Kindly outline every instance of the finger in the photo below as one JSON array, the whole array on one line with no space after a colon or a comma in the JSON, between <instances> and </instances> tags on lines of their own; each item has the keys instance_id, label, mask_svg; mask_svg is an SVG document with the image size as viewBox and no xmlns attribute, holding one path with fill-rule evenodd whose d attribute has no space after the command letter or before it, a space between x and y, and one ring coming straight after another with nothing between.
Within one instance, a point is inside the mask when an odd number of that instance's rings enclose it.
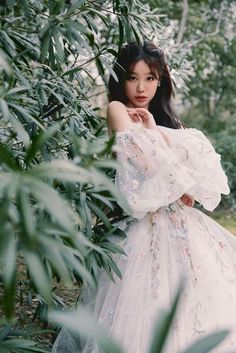
<instances>
[{"instance_id":1,"label":"finger","mask_svg":"<svg viewBox=\"0 0 236 353\"><path fill-rule=\"evenodd\" d=\"M131 112L130 111L129 115L134 122L139 122L141 120L139 115L137 113Z\"/></svg>"},{"instance_id":2,"label":"finger","mask_svg":"<svg viewBox=\"0 0 236 353\"><path fill-rule=\"evenodd\" d=\"M135 113L137 112L133 113L134 118L135 116L136 121L138 121L142 122L142 120L141 116L137 113Z\"/></svg>"},{"instance_id":3,"label":"finger","mask_svg":"<svg viewBox=\"0 0 236 353\"><path fill-rule=\"evenodd\" d=\"M146 109L144 108L140 108L138 107L134 109L138 110L137 111L145 113L149 113L150 112Z\"/></svg>"}]
</instances>

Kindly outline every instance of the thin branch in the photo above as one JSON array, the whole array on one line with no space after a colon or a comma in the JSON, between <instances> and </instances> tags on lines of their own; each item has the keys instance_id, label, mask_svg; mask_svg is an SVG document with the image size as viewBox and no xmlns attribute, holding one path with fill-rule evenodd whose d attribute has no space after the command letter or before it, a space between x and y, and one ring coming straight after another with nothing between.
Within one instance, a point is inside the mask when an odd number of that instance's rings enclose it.
<instances>
[{"instance_id":1,"label":"thin branch","mask_svg":"<svg viewBox=\"0 0 236 353\"><path fill-rule=\"evenodd\" d=\"M184 33L186 28L186 23L188 15L189 8L188 1L189 0L183 0L183 11L180 26L177 38L177 44L180 44L182 42Z\"/></svg>"}]
</instances>

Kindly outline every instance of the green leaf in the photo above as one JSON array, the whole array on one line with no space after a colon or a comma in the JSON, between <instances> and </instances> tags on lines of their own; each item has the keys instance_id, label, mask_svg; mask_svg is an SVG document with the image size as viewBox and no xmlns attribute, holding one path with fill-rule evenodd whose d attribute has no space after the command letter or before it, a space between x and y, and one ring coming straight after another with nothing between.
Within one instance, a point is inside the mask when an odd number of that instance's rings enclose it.
<instances>
[{"instance_id":1,"label":"green leaf","mask_svg":"<svg viewBox=\"0 0 236 353\"><path fill-rule=\"evenodd\" d=\"M77 72L82 70L83 69L79 66L77 67L72 68L74 69L70 69L66 71L62 74L62 78L63 76L72 75Z\"/></svg>"},{"instance_id":2,"label":"green leaf","mask_svg":"<svg viewBox=\"0 0 236 353\"><path fill-rule=\"evenodd\" d=\"M106 249L110 251L110 252L126 255L125 250L124 252L123 248L118 245L114 243L108 242L109 241L100 243L100 245L101 247Z\"/></svg>"},{"instance_id":3,"label":"green leaf","mask_svg":"<svg viewBox=\"0 0 236 353\"><path fill-rule=\"evenodd\" d=\"M3 273L4 287L4 296L3 300L4 306L4 311L7 318L11 318L14 311L14 307L13 303L15 295L16 273L16 242L15 237L13 233L8 233L3 229L0 234L0 243L1 261L4 269Z\"/></svg>"},{"instance_id":4,"label":"green leaf","mask_svg":"<svg viewBox=\"0 0 236 353\"><path fill-rule=\"evenodd\" d=\"M51 302L51 285L49 277L46 270L46 266L43 264L42 260L36 252L28 251L30 250L23 249L23 252L24 256L27 266L27 268L30 274L35 287L36 287L38 292L47 302Z\"/></svg>"},{"instance_id":5,"label":"green leaf","mask_svg":"<svg viewBox=\"0 0 236 353\"><path fill-rule=\"evenodd\" d=\"M4 44L4 49L11 57L15 57L13 56L17 55L15 44L14 42L5 30L0 30L0 39L1 37Z\"/></svg>"},{"instance_id":6,"label":"green leaf","mask_svg":"<svg viewBox=\"0 0 236 353\"><path fill-rule=\"evenodd\" d=\"M99 219L101 219L105 226L106 224L107 228L110 228L111 226L111 224L108 218L104 212L94 203L90 202L92 201L87 200L87 203L88 205L94 213Z\"/></svg>"},{"instance_id":7,"label":"green leaf","mask_svg":"<svg viewBox=\"0 0 236 353\"><path fill-rule=\"evenodd\" d=\"M3 114L3 116L5 119L9 119L10 115L10 114L7 103L4 99L0 98L0 104L1 110Z\"/></svg>"},{"instance_id":8,"label":"green leaf","mask_svg":"<svg viewBox=\"0 0 236 353\"><path fill-rule=\"evenodd\" d=\"M64 25L68 26L72 31L73 29L79 32L86 34L91 31L81 23L80 22L67 19L64 21Z\"/></svg>"},{"instance_id":9,"label":"green leaf","mask_svg":"<svg viewBox=\"0 0 236 353\"><path fill-rule=\"evenodd\" d=\"M97 34L98 32L98 28L96 23L92 17L93 16L91 16L87 14L85 15L84 13L84 17L87 23L89 28L92 30Z\"/></svg>"},{"instance_id":10,"label":"green leaf","mask_svg":"<svg viewBox=\"0 0 236 353\"><path fill-rule=\"evenodd\" d=\"M56 160L56 159L50 162L44 162L37 166L32 168L30 171L31 175L43 178L55 179L63 181L71 182L88 183L92 177L89 172L85 169L81 167L75 165L72 161L66 160Z\"/></svg>"},{"instance_id":11,"label":"green leaf","mask_svg":"<svg viewBox=\"0 0 236 353\"><path fill-rule=\"evenodd\" d=\"M45 107L48 103L48 99L47 95L45 91L45 87L44 86L40 84L40 86L38 88L38 92L40 99L44 106L45 104Z\"/></svg>"},{"instance_id":12,"label":"green leaf","mask_svg":"<svg viewBox=\"0 0 236 353\"><path fill-rule=\"evenodd\" d=\"M60 31L57 29L56 28L53 32L53 36L55 43L56 53L58 60L62 63L63 63L65 59L64 50L64 45L62 37L60 34Z\"/></svg>"},{"instance_id":13,"label":"green leaf","mask_svg":"<svg viewBox=\"0 0 236 353\"><path fill-rule=\"evenodd\" d=\"M42 39L51 29L53 25L54 24L50 21L47 23L40 29L39 34L39 38Z\"/></svg>"},{"instance_id":14,"label":"green leaf","mask_svg":"<svg viewBox=\"0 0 236 353\"><path fill-rule=\"evenodd\" d=\"M59 129L59 125L58 124L54 124L54 125L50 127L45 131L41 131L35 136L34 137L31 144L27 150L26 157L25 156L27 164L28 163L34 158L36 154L55 134Z\"/></svg>"},{"instance_id":15,"label":"green leaf","mask_svg":"<svg viewBox=\"0 0 236 353\"><path fill-rule=\"evenodd\" d=\"M69 17L75 13L73 12L79 8L83 8L82 7L87 0L77 0L73 2L72 2L68 8L66 14L66 16L70 16Z\"/></svg>"},{"instance_id":16,"label":"green leaf","mask_svg":"<svg viewBox=\"0 0 236 353\"><path fill-rule=\"evenodd\" d=\"M81 207L80 210L83 215L84 221L84 225L86 229L86 236L89 238L91 238L93 233L92 232L92 228L93 224L92 215L90 210L87 204L86 195L86 193L82 192L80 194L80 203Z\"/></svg>"},{"instance_id":17,"label":"green leaf","mask_svg":"<svg viewBox=\"0 0 236 353\"><path fill-rule=\"evenodd\" d=\"M76 224L78 216L71 209L66 201L62 199L58 192L48 185L42 182L38 179L31 176L24 176L24 182L29 188L30 192L35 198L38 202L42 203L43 206L48 212L52 218L54 220L64 229L70 232L74 233L74 224Z\"/></svg>"},{"instance_id":18,"label":"green leaf","mask_svg":"<svg viewBox=\"0 0 236 353\"><path fill-rule=\"evenodd\" d=\"M133 30L134 35L137 43L139 44L143 42L143 35L140 31L140 30L137 25L135 21L132 19L130 19L130 24Z\"/></svg>"},{"instance_id":19,"label":"green leaf","mask_svg":"<svg viewBox=\"0 0 236 353\"><path fill-rule=\"evenodd\" d=\"M42 62L44 63L45 61L45 59L48 54L50 45L51 45L51 38L52 28L53 28L51 23L49 22L40 32L39 34L41 38L41 48L40 57Z\"/></svg>"},{"instance_id":20,"label":"green leaf","mask_svg":"<svg viewBox=\"0 0 236 353\"><path fill-rule=\"evenodd\" d=\"M5 267L4 274L4 281L6 285L6 286L11 285L12 280L15 274L15 270L16 250L16 242L15 238L13 234L6 234L4 231L1 235L1 250L2 256L1 254L1 259L4 264L4 269Z\"/></svg>"},{"instance_id":21,"label":"green leaf","mask_svg":"<svg viewBox=\"0 0 236 353\"><path fill-rule=\"evenodd\" d=\"M18 171L20 168L14 157L13 153L5 146L0 142L0 161L4 163L11 169L15 171Z\"/></svg>"},{"instance_id":22,"label":"green leaf","mask_svg":"<svg viewBox=\"0 0 236 353\"><path fill-rule=\"evenodd\" d=\"M153 332L153 337L151 343L150 348L148 352L151 353L162 353L166 342L170 331L171 330L171 326L175 316L180 298L182 292L183 284L180 284L180 285L174 300L170 311L168 312L159 312L158 314L156 323ZM159 314L161 313L162 315Z\"/></svg>"},{"instance_id":23,"label":"green leaf","mask_svg":"<svg viewBox=\"0 0 236 353\"><path fill-rule=\"evenodd\" d=\"M16 97L17 93L21 93L29 90L29 87L25 86L21 87L16 87L12 88L8 91L7 92L6 97L8 97L12 96Z\"/></svg>"},{"instance_id":24,"label":"green leaf","mask_svg":"<svg viewBox=\"0 0 236 353\"><path fill-rule=\"evenodd\" d=\"M124 353L119 347L112 339L105 330L100 325L96 324L95 318L89 314L89 312L84 309L80 307L77 311L65 312L64 313L56 311L50 311L49 316L50 321L56 322L68 329L72 336L80 338L81 336L85 338L94 337L102 351L105 353Z\"/></svg>"},{"instance_id":25,"label":"green leaf","mask_svg":"<svg viewBox=\"0 0 236 353\"><path fill-rule=\"evenodd\" d=\"M9 101L8 105L15 109L16 114L19 113L27 122L32 121L37 125L43 130L45 130L44 126L35 118L24 108L22 106L18 105L15 104L10 101Z\"/></svg>"},{"instance_id":26,"label":"green leaf","mask_svg":"<svg viewBox=\"0 0 236 353\"><path fill-rule=\"evenodd\" d=\"M97 58L95 59L97 67L99 71L102 76L106 73L105 72L101 59L99 57L95 57Z\"/></svg>"},{"instance_id":27,"label":"green leaf","mask_svg":"<svg viewBox=\"0 0 236 353\"><path fill-rule=\"evenodd\" d=\"M7 325L3 327L0 329L0 342L1 342L8 336L12 329L12 326L11 325Z\"/></svg>"},{"instance_id":28,"label":"green leaf","mask_svg":"<svg viewBox=\"0 0 236 353\"><path fill-rule=\"evenodd\" d=\"M63 255L65 260L68 265L68 269L69 268L76 273L83 279L84 283L88 284L89 285L91 289L95 289L95 284L91 275L87 270L85 266L85 264L81 263L81 262L77 256L76 258L76 251L74 251L75 255L74 253L75 256L72 256L72 252L71 254L72 249L66 248L64 248L64 250Z\"/></svg>"},{"instance_id":29,"label":"green leaf","mask_svg":"<svg viewBox=\"0 0 236 353\"><path fill-rule=\"evenodd\" d=\"M30 139L28 134L24 127L19 120L12 116L10 117L10 121L14 129L15 130L20 141L23 141L25 147L27 147L29 145L30 141Z\"/></svg>"},{"instance_id":30,"label":"green leaf","mask_svg":"<svg viewBox=\"0 0 236 353\"><path fill-rule=\"evenodd\" d=\"M21 339L22 338L18 339L10 339L0 343L0 349L1 353L34 353L49 353L48 350L45 350L36 346L36 345L33 341Z\"/></svg>"},{"instance_id":31,"label":"green leaf","mask_svg":"<svg viewBox=\"0 0 236 353\"><path fill-rule=\"evenodd\" d=\"M35 223L33 210L32 205L29 199L29 195L25 192L24 188L20 188L18 197L19 203L19 209L21 217L20 221L21 221L24 232L29 238L33 237L35 233Z\"/></svg>"},{"instance_id":32,"label":"green leaf","mask_svg":"<svg viewBox=\"0 0 236 353\"><path fill-rule=\"evenodd\" d=\"M106 197L100 194L96 193L92 192L94 193L91 193L92 198L98 199L99 200L106 205L112 210L114 209L113 205L112 204L109 200L108 197Z\"/></svg>"},{"instance_id":33,"label":"green leaf","mask_svg":"<svg viewBox=\"0 0 236 353\"><path fill-rule=\"evenodd\" d=\"M119 31L119 42L118 46L120 49L124 41L124 30L123 23L120 18L121 17L118 17Z\"/></svg>"},{"instance_id":34,"label":"green leaf","mask_svg":"<svg viewBox=\"0 0 236 353\"><path fill-rule=\"evenodd\" d=\"M7 61L1 51L0 52L0 66L9 76L11 73L11 69Z\"/></svg>"},{"instance_id":35,"label":"green leaf","mask_svg":"<svg viewBox=\"0 0 236 353\"><path fill-rule=\"evenodd\" d=\"M229 333L231 331L226 330L222 330L222 331L212 333L198 340L194 343L190 345L191 346L182 352L183 353L206 353L212 351L212 349L218 346L225 338Z\"/></svg>"},{"instance_id":36,"label":"green leaf","mask_svg":"<svg viewBox=\"0 0 236 353\"><path fill-rule=\"evenodd\" d=\"M109 263L109 264L111 268L117 276L121 279L122 279L122 274L115 262L111 257Z\"/></svg>"},{"instance_id":37,"label":"green leaf","mask_svg":"<svg viewBox=\"0 0 236 353\"><path fill-rule=\"evenodd\" d=\"M72 283L72 276L70 264L69 264L63 259L65 246L58 238L53 239L45 236L41 236L39 241L40 245L40 250L44 253L47 260L52 266L54 271L63 279L67 285L71 285ZM73 254L70 255L73 256Z\"/></svg>"}]
</instances>

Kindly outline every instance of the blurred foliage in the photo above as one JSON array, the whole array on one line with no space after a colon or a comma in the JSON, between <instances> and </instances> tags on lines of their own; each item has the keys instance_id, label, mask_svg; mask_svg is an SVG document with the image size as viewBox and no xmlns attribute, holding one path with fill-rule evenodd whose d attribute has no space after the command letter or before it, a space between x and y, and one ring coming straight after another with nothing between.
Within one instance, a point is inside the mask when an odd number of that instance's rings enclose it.
<instances>
[{"instance_id":1,"label":"blurred foliage","mask_svg":"<svg viewBox=\"0 0 236 353\"><path fill-rule=\"evenodd\" d=\"M113 243L111 235L124 236L121 230L117 229L116 222L121 216L113 200L120 200L112 182L114 174L115 163L106 159L110 154L114 138L108 139L104 121L98 114L101 103L97 90L107 84L108 76L113 73L111 64L121 44L131 39L140 41L143 37L154 40L165 47L176 84L186 96L194 96L194 61L188 46L175 44L177 22L168 22L171 17L162 14L170 7L175 15L181 16L180 3L175 7L172 1L161 3L158 11L139 1L120 0L108 1L63 0L59 1L47 0L3 0L0 4L0 219L0 292L1 298L0 309L2 313L0 339L0 351L15 352L16 344L19 351L32 352L41 351L32 341L22 340L27 336L22 329L19 340L10 334L17 326L14 309L16 292L22 282L21 271L26 274L32 297L39 298L35 315L45 322L49 307L63 307L63 301L53 291L60 281L71 287L76 281L79 285L86 282L94 288L99 270L103 268L113 281L120 273L113 258L113 254L122 254L123 250ZM196 110L202 105L193 104ZM90 96L94 103L92 108ZM229 170L234 169L231 163ZM20 258L21 266L17 265Z\"/></svg>"},{"instance_id":2,"label":"blurred foliage","mask_svg":"<svg viewBox=\"0 0 236 353\"><path fill-rule=\"evenodd\" d=\"M67 312L50 311L50 321L55 321L62 325L67 332L71 337L71 347L73 346L76 352L76 343L74 346L74 342L80 340L82 337L89 340L89 344L94 348L94 339L96 340L95 347L99 346L103 353L125 353L110 337L104 329L96 323L94 318L89 311L83 308L79 308L75 311ZM147 353L162 353L166 352L166 345L168 342L171 331L175 322L175 317L179 304L183 290L183 283L181 283L177 289L176 287L176 295L173 301L172 307L167 311L159 311L156 315L156 319L151 337L150 344L147 350ZM212 333L211 333L203 337L191 344L185 349L178 353L206 353L212 351L213 348L218 346L226 337L229 333L228 329Z\"/></svg>"}]
</instances>

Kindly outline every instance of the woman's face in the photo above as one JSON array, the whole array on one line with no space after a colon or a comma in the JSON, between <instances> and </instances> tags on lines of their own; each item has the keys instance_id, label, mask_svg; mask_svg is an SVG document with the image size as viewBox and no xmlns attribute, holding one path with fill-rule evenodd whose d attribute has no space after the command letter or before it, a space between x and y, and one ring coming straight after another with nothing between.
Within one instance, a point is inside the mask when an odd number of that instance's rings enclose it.
<instances>
[{"instance_id":1,"label":"woman's face","mask_svg":"<svg viewBox=\"0 0 236 353\"><path fill-rule=\"evenodd\" d=\"M150 101L152 100L156 92L159 82L158 72L151 72L149 67L144 60L141 60L134 64L134 65L129 73L128 77L125 82L125 86L124 87L126 96L128 100L127 106L135 108L143 108L148 109Z\"/></svg>"}]
</instances>

